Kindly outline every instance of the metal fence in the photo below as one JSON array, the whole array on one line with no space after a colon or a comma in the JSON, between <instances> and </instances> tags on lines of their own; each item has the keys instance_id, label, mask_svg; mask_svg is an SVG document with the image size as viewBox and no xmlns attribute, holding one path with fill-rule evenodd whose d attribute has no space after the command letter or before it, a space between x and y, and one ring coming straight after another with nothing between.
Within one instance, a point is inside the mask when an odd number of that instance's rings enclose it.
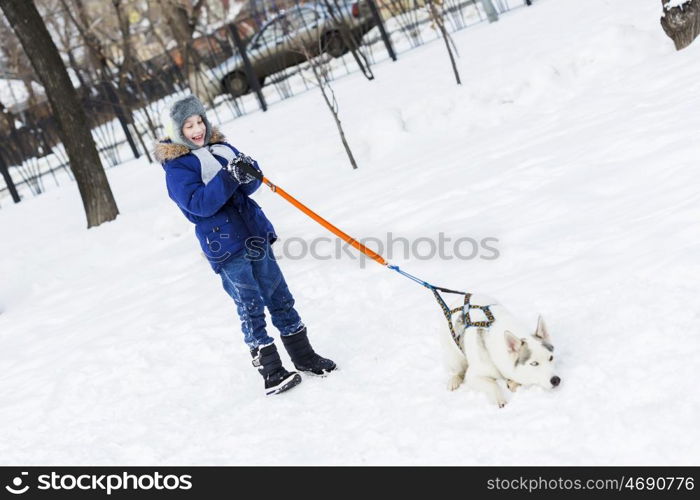
<instances>
[{"instance_id":1,"label":"metal fence","mask_svg":"<svg viewBox=\"0 0 700 500\"><path fill-rule=\"evenodd\" d=\"M316 87L312 65L322 69L324 78L334 80L359 71L372 80L372 66L388 60L400 61L403 53L440 38L435 20L427 7L432 2L448 32L452 33L486 21L494 21L500 14L531 4L531 0L277 0L247 17L220 28L210 36L196 40L194 70L187 73L175 54L167 53L148 61L141 61L128 73L112 80L82 81L78 89L103 163L107 169L145 154L150 161L150 145L161 133L159 116L165 99L192 92L203 98L217 123L225 123L250 112L262 109ZM10 171L17 187L36 195L44 191L46 182L60 183L61 179L73 179L55 121L46 102L30 107L14 106L0 112L0 149L0 166L7 186L0 189L0 205L10 194Z\"/></svg>"}]
</instances>

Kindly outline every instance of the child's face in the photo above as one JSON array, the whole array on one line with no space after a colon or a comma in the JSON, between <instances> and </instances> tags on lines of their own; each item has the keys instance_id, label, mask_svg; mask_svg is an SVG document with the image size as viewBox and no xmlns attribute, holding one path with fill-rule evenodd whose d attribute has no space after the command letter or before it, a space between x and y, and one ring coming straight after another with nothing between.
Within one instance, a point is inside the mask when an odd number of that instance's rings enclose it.
<instances>
[{"instance_id":1,"label":"child's face","mask_svg":"<svg viewBox=\"0 0 700 500\"><path fill-rule=\"evenodd\" d=\"M188 118L187 118L183 125L182 133L188 140L200 147L204 145L206 131L206 127L200 115L194 115Z\"/></svg>"}]
</instances>

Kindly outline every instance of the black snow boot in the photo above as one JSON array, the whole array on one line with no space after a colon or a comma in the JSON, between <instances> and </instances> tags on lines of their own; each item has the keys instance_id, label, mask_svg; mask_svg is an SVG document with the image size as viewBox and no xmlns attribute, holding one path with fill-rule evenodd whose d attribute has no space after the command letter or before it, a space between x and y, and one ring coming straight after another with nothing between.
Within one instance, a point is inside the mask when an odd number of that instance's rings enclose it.
<instances>
[{"instance_id":1,"label":"black snow boot","mask_svg":"<svg viewBox=\"0 0 700 500\"><path fill-rule=\"evenodd\" d=\"M286 391L298 385L301 381L301 376L296 372L288 372L283 366L276 347L273 343L269 345L251 350L251 354L253 358L252 364L255 366L264 378L266 395L271 395Z\"/></svg>"},{"instance_id":2,"label":"black snow boot","mask_svg":"<svg viewBox=\"0 0 700 500\"><path fill-rule=\"evenodd\" d=\"M280 336L289 355L297 370L311 373L317 375L324 375L336 369L336 364L329 359L324 358L315 353L309 342L306 327L296 333L288 336Z\"/></svg>"}]
</instances>

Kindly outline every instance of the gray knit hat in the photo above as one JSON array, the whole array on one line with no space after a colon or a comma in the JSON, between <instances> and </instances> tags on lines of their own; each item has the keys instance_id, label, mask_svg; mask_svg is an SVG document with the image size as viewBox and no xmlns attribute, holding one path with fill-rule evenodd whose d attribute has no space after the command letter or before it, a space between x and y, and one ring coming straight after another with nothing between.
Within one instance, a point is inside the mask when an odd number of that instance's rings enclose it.
<instances>
[{"instance_id":1,"label":"gray knit hat","mask_svg":"<svg viewBox=\"0 0 700 500\"><path fill-rule=\"evenodd\" d=\"M197 149L200 147L189 140L183 135L182 130L185 121L190 117L194 115L200 115L206 128L204 145L209 144L212 132L212 127L206 116L205 108L198 98L193 95L190 95L173 101L166 109L163 115L163 126L166 134L172 142L184 145L190 149Z\"/></svg>"}]
</instances>

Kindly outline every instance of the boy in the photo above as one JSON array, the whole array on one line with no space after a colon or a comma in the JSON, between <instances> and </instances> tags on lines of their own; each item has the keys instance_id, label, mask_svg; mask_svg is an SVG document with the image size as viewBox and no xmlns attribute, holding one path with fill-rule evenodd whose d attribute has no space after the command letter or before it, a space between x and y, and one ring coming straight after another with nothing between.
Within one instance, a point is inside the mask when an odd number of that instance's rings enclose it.
<instances>
[{"instance_id":1,"label":"boy","mask_svg":"<svg viewBox=\"0 0 700 500\"><path fill-rule=\"evenodd\" d=\"M245 172L241 166L244 162L260 171L257 163L226 142L224 136L207 121L204 107L196 97L188 96L173 102L164 112L163 123L167 137L156 144L155 156L164 168L169 196L193 224L201 246L213 269L221 278L224 289L234 299L241 322L244 340L250 349L254 365L263 376L266 395L276 394L292 388L301 382L300 374L284 370L274 341L266 332L264 307L268 308L273 324L280 332L282 342L297 370L323 376L336 368L335 363L315 353L309 342L306 329L294 306L294 301L270 247L277 238L272 225L256 202L249 197L262 183Z\"/></svg>"}]
</instances>

